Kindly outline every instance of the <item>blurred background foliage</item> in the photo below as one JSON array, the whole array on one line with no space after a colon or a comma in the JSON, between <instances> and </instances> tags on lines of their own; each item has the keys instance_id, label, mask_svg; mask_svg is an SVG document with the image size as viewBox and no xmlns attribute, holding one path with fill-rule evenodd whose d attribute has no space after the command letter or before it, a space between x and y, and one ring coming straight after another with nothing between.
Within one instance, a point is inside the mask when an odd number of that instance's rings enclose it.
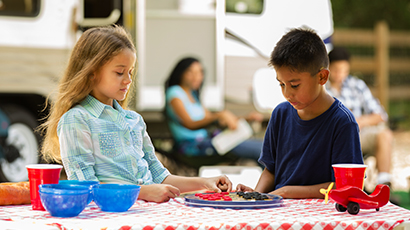
<instances>
[{"instance_id":1,"label":"blurred background foliage","mask_svg":"<svg viewBox=\"0 0 410 230\"><path fill-rule=\"evenodd\" d=\"M385 20L388 24L391 30L410 30L410 0L331 0L333 13L334 27L337 28L374 28L374 24L378 21Z\"/></svg>"},{"instance_id":2,"label":"blurred background foliage","mask_svg":"<svg viewBox=\"0 0 410 230\"><path fill-rule=\"evenodd\" d=\"M377 21L384 20L388 23L391 29L396 30L406 30L410 29L410 0L331 0L334 23L335 28L374 28L374 25ZM263 5L264 1L275 1L273 0L226 0L226 11L231 12L253 14L258 14L262 13Z\"/></svg>"},{"instance_id":3,"label":"blurred background foliage","mask_svg":"<svg viewBox=\"0 0 410 230\"><path fill-rule=\"evenodd\" d=\"M410 31L410 0L331 0L333 15L334 29L368 29L373 30L377 22L384 20L388 24L390 31ZM389 115L392 128L398 130L410 130L410 100L407 98L402 98L389 101ZM390 72L389 85L391 86L405 85L410 87L410 73L406 72ZM348 48L352 55L363 56L373 56L375 52L373 48L360 46L353 46ZM391 47L389 51L389 56L392 57L410 58L410 47ZM367 74L354 73L360 78L364 80L367 84L371 86L375 84L375 77L373 74L365 75Z\"/></svg>"}]
</instances>

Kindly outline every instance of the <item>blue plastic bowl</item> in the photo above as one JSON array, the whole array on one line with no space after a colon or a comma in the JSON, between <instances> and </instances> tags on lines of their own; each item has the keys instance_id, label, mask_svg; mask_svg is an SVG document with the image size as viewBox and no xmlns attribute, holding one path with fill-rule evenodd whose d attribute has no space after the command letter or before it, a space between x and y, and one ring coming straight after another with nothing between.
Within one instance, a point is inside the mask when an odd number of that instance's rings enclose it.
<instances>
[{"instance_id":1,"label":"blue plastic bowl","mask_svg":"<svg viewBox=\"0 0 410 230\"><path fill-rule=\"evenodd\" d=\"M76 180L61 180L60 179L59 184L65 184L80 185L89 186L90 191L87 205L88 204L93 200L92 190L92 186L93 186L100 183L97 181L92 181L82 180L84 181Z\"/></svg>"},{"instance_id":2,"label":"blue plastic bowl","mask_svg":"<svg viewBox=\"0 0 410 230\"><path fill-rule=\"evenodd\" d=\"M87 205L89 194L89 186L71 185L49 184L39 185L39 192L41 201L44 207L52 216L57 217L73 217L79 215L84 209Z\"/></svg>"},{"instance_id":3,"label":"blue plastic bowl","mask_svg":"<svg viewBox=\"0 0 410 230\"><path fill-rule=\"evenodd\" d=\"M140 190L140 186L136 185L122 184L97 184L99 185L94 185L92 189L94 201L97 205L102 211L111 212L125 212L134 204L138 197Z\"/></svg>"}]
</instances>

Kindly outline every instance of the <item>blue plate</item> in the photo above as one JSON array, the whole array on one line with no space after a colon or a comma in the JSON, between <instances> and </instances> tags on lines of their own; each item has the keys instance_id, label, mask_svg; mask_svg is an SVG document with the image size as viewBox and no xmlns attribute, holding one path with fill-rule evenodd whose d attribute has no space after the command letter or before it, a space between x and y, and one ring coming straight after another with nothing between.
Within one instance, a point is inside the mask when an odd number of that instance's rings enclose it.
<instances>
[{"instance_id":1,"label":"blue plate","mask_svg":"<svg viewBox=\"0 0 410 230\"><path fill-rule=\"evenodd\" d=\"M261 193L262 195L266 195L269 199L261 200L246 200L238 196L236 192L232 192L234 193L229 193L229 195L232 199L232 201L212 200L205 200L193 194L185 196L185 204L189 206L198 207L226 208L237 209L255 209L270 208L274 208L279 207L283 205L283 199L281 196L270 194Z\"/></svg>"}]
</instances>

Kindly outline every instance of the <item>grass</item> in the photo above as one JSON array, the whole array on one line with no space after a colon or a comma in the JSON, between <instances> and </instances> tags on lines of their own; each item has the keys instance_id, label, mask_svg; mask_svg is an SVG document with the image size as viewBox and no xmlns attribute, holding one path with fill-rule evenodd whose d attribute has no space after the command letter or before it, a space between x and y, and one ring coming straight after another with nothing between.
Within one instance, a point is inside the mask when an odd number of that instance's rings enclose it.
<instances>
[{"instance_id":1,"label":"grass","mask_svg":"<svg viewBox=\"0 0 410 230\"><path fill-rule=\"evenodd\" d=\"M390 125L393 130L410 130L410 99L402 99L398 100L391 100L389 104L389 115Z\"/></svg>"},{"instance_id":2,"label":"grass","mask_svg":"<svg viewBox=\"0 0 410 230\"><path fill-rule=\"evenodd\" d=\"M404 208L410 210L410 194L408 192L400 191L394 191L391 195L397 198L398 198L399 202L399 206Z\"/></svg>"}]
</instances>

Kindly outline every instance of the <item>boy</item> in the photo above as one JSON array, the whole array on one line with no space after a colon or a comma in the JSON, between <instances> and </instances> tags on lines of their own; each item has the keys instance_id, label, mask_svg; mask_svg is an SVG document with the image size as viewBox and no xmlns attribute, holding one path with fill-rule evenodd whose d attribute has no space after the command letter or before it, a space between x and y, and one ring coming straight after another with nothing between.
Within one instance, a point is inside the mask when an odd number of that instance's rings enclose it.
<instances>
[{"instance_id":1,"label":"boy","mask_svg":"<svg viewBox=\"0 0 410 230\"><path fill-rule=\"evenodd\" d=\"M358 126L353 115L341 102L327 94L324 86L328 79L329 73L328 67L329 63L325 45L318 35L310 29L293 29L282 37L271 54L270 65L274 67L283 94L287 101L277 106L273 112L266 131L261 156L259 160L265 167L254 190L259 192L279 195L285 198L323 198L323 195L319 192L320 188L326 188L334 179L332 164L341 163L353 163L364 164L360 147ZM241 184L237 186L237 191L251 191L252 189Z\"/></svg>"}]
</instances>

